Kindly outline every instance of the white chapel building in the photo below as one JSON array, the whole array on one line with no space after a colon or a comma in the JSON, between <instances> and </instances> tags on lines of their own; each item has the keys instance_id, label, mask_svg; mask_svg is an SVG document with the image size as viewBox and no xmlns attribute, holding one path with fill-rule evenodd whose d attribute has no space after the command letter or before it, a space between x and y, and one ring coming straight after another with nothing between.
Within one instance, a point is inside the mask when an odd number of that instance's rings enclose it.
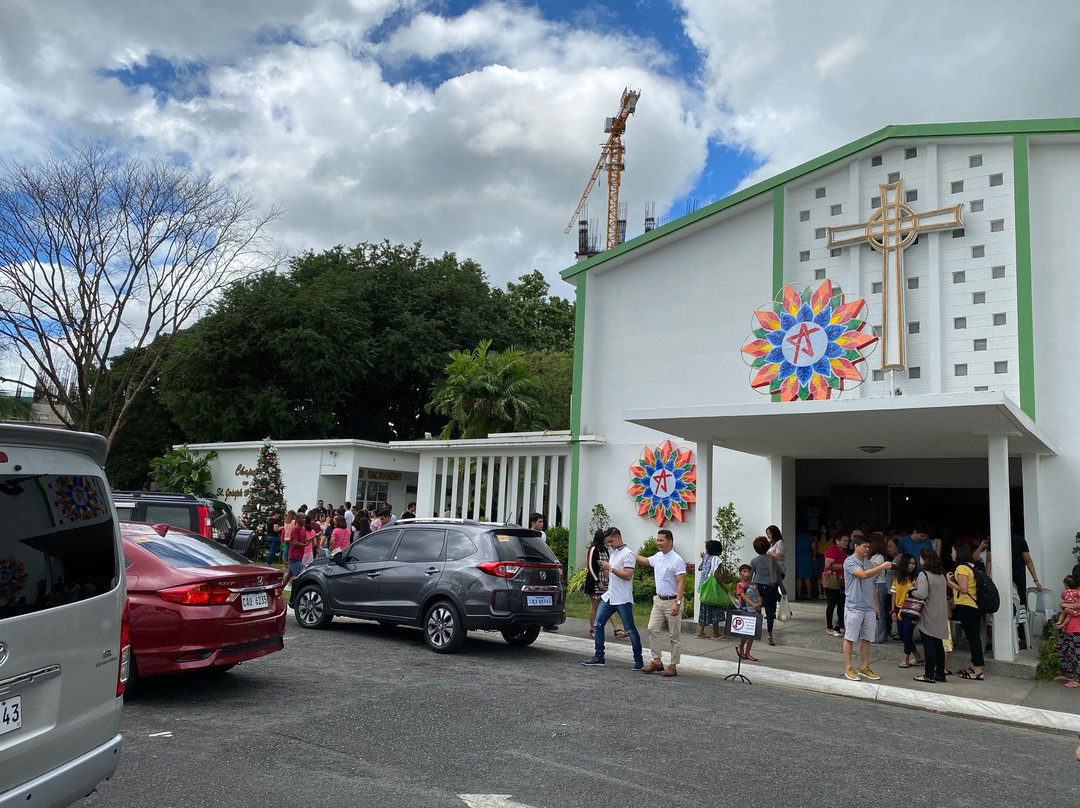
<instances>
[{"instance_id":1,"label":"white chapel building","mask_svg":"<svg viewBox=\"0 0 1080 808\"><path fill-rule=\"evenodd\" d=\"M592 506L602 503L632 547L657 531L658 520L646 511L651 491L640 461L667 441L694 464L697 489L678 517L665 519L685 557L697 560L717 506L733 502L746 527L747 543L775 523L789 539L841 518L849 529L865 519L875 528L925 519L940 533L990 532L998 588L1008 592L1010 523L1026 536L1040 579L1056 592L1075 561L1071 552L1080 522L1080 375L1072 369L1074 294L1080 293L1080 118L1053 120L890 126L579 263L561 273L576 289L577 317L572 435L604 438L572 444L570 520L575 566L581 565Z\"/></svg>"}]
</instances>

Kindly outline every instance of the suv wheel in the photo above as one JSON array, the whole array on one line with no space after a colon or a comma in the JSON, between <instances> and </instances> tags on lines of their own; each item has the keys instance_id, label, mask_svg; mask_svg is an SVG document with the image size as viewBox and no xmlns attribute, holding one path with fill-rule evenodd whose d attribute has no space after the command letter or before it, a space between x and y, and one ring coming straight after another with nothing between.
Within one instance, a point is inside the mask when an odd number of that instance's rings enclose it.
<instances>
[{"instance_id":1,"label":"suv wheel","mask_svg":"<svg viewBox=\"0 0 1080 808\"><path fill-rule=\"evenodd\" d=\"M426 612L423 623L424 638L430 649L437 653L451 653L457 651L463 644L466 638L466 633L457 610L453 604L447 601L438 601L430 606Z\"/></svg>"},{"instance_id":2,"label":"suv wheel","mask_svg":"<svg viewBox=\"0 0 1080 808\"><path fill-rule=\"evenodd\" d=\"M530 645L536 640L540 633L541 626L527 626L521 628L504 630L501 633L507 643L513 646L518 646L522 647Z\"/></svg>"},{"instance_id":3,"label":"suv wheel","mask_svg":"<svg viewBox=\"0 0 1080 808\"><path fill-rule=\"evenodd\" d=\"M297 622L303 627L313 629L322 628L329 624L333 616L328 607L322 593L317 586L310 586L303 589L295 601L294 611Z\"/></svg>"}]
</instances>

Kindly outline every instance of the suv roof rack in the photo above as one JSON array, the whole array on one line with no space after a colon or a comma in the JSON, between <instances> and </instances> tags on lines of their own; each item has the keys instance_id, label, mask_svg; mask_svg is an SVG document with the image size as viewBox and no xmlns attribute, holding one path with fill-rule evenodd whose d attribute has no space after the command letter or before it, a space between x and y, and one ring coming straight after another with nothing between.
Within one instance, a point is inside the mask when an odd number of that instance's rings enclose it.
<instances>
[{"instance_id":1,"label":"suv roof rack","mask_svg":"<svg viewBox=\"0 0 1080 808\"><path fill-rule=\"evenodd\" d=\"M144 497L152 497L156 499L172 499L176 501L184 501L191 502L198 501L205 498L189 493L178 493L143 491L113 490L112 494L114 498L119 497L137 499Z\"/></svg>"},{"instance_id":2,"label":"suv roof rack","mask_svg":"<svg viewBox=\"0 0 1080 808\"><path fill-rule=\"evenodd\" d=\"M413 523L429 523L458 524L476 526L503 527L520 527L520 525L509 523L482 521L472 519L449 517L420 517L404 520L399 519L392 524L402 526Z\"/></svg>"}]
</instances>

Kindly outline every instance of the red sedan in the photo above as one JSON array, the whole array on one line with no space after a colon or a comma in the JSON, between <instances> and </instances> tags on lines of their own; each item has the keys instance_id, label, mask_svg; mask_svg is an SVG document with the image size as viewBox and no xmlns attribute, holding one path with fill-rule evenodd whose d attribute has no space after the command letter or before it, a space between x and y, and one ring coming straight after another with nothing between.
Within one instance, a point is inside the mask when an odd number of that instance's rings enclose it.
<instances>
[{"instance_id":1,"label":"red sedan","mask_svg":"<svg viewBox=\"0 0 1080 808\"><path fill-rule=\"evenodd\" d=\"M226 670L239 663L282 650L287 609L282 594L283 572L255 563L210 539L169 525L120 522L127 565L127 589L133 677L206 669Z\"/></svg>"}]
</instances>

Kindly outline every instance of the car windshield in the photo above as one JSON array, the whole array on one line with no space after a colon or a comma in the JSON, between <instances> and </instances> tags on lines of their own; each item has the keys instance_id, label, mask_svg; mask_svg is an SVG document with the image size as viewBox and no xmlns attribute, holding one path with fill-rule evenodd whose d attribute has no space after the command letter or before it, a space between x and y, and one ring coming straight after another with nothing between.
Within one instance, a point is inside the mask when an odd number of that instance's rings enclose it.
<instances>
[{"instance_id":1,"label":"car windshield","mask_svg":"<svg viewBox=\"0 0 1080 808\"><path fill-rule=\"evenodd\" d=\"M164 536L159 535L150 525L129 524L124 526L123 536L170 565L179 568L200 568L251 564L248 559L212 540L193 533L177 530L168 530Z\"/></svg>"},{"instance_id":2,"label":"car windshield","mask_svg":"<svg viewBox=\"0 0 1080 808\"><path fill-rule=\"evenodd\" d=\"M526 531L501 531L493 532L493 541L499 561L517 561L558 564L558 560L549 548L543 535L534 531Z\"/></svg>"}]
</instances>

